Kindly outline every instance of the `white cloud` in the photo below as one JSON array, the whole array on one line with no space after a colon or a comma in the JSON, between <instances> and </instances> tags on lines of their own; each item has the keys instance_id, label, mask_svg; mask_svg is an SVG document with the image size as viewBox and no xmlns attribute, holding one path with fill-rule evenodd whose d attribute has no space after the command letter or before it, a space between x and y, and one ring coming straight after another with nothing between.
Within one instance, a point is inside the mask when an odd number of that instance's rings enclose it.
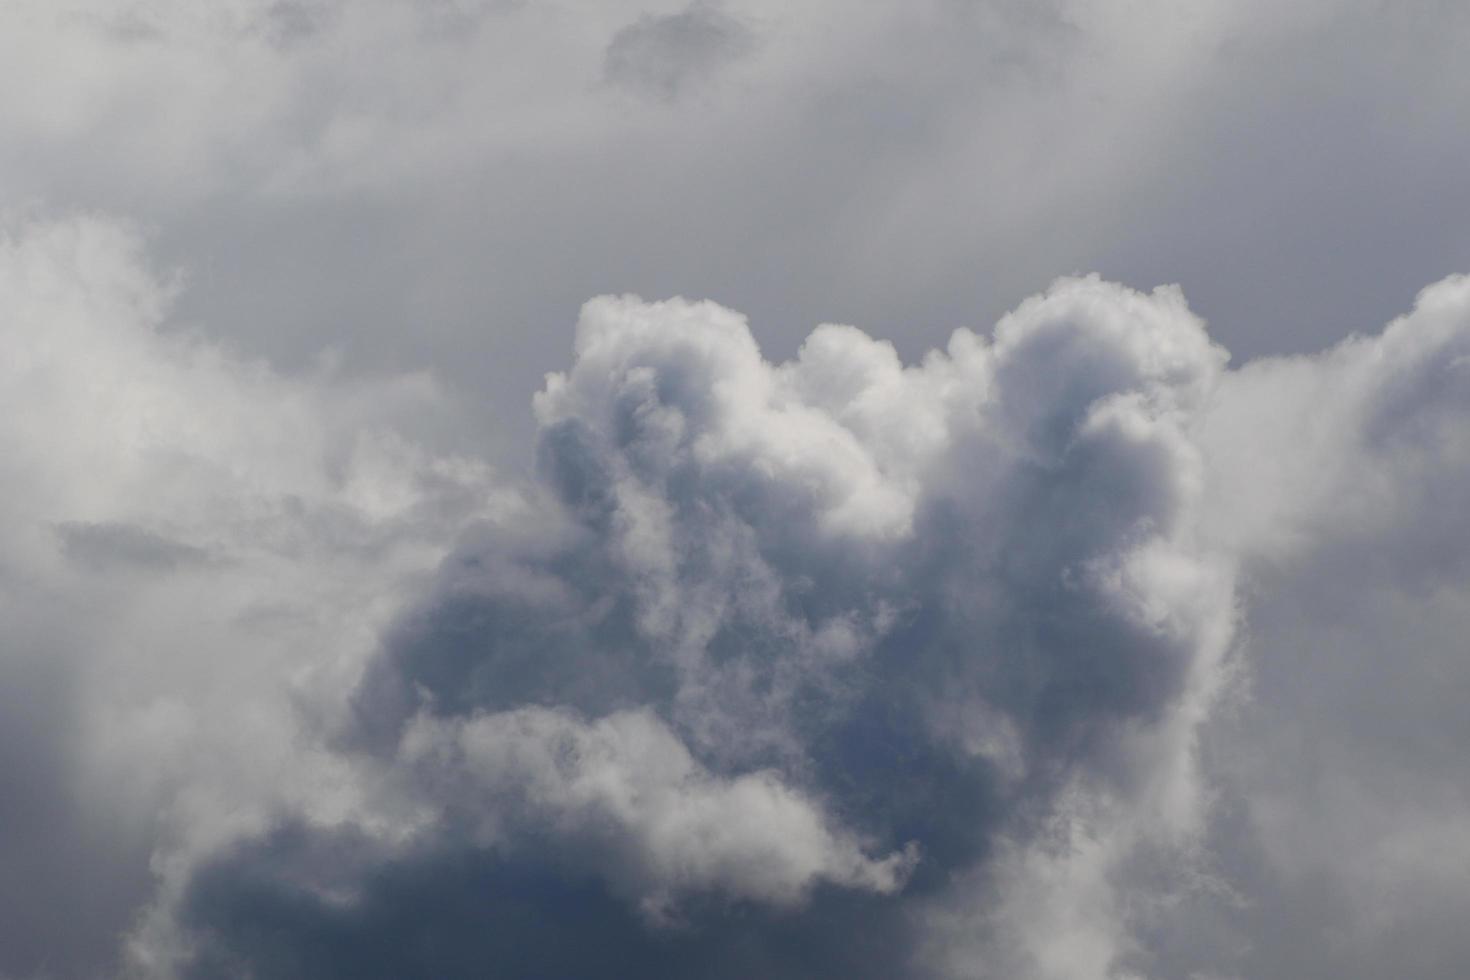
<instances>
[{"instance_id":1,"label":"white cloud","mask_svg":"<svg viewBox=\"0 0 1470 980\"><path fill-rule=\"evenodd\" d=\"M647 711L617 713L589 724L553 709L525 708L451 724L420 719L407 730L401 751L406 762L429 769L438 795L470 808L481 846L516 845L517 834L550 829L570 851L587 850L586 862L599 866L655 920L675 912L677 898L692 891L720 890L734 896L785 905L801 903L818 882L886 893L900 889L918 854L914 849L880 858L869 857L855 839L835 828L812 802L784 785L776 772L755 772L724 780L706 771L658 718Z\"/></svg>"}]
</instances>

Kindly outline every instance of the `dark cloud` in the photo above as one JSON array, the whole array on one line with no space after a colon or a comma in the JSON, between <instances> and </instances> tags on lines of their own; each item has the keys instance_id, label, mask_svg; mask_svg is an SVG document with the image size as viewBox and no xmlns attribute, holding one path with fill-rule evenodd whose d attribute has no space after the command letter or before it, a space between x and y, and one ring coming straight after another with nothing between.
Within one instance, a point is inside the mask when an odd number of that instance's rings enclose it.
<instances>
[{"instance_id":1,"label":"dark cloud","mask_svg":"<svg viewBox=\"0 0 1470 980\"><path fill-rule=\"evenodd\" d=\"M296 0L278 0L265 8L262 19L264 32L272 44L286 48L306 42L319 34L322 28L322 21L326 13L324 5Z\"/></svg>"},{"instance_id":2,"label":"dark cloud","mask_svg":"<svg viewBox=\"0 0 1470 980\"><path fill-rule=\"evenodd\" d=\"M866 967L908 973L925 940L919 909L983 866L1002 839L1023 844L1079 784L1107 799L1136 800L1158 765L1129 736L1173 756L1167 719L1200 697L1228 636L1231 590L1179 536L1192 518L1194 453L1179 424L1208 391L1222 359L1174 292L1139 295L1094 280L1072 280L1001 324L993 347L967 334L920 368L902 369L892 351L854 331L816 336L797 361L778 367L762 360L741 319L711 304L600 299L583 311L576 364L538 397L545 499L515 524L468 534L423 602L404 616L356 694L352 743L383 762L440 815L418 834L491 862L477 886L456 875L442 896L392 894L399 881L433 881L414 852L370 860L368 895L305 902L291 878L300 862L235 858L192 887L182 916L238 956L288 956L267 974L345 970L317 945L353 947L376 914L377 903L459 907L461 888L499 895L504 875L570 906L546 942L556 949L586 903L619 905L616 951L656 972L698 976L851 974L852 932L886 935L894 957ZM1199 573L1209 592L1151 580L1152 553ZM467 965L511 943L492 913L463 953ZM877 428L928 422L927 446L889 442ZM594 969L528 954L525 975ZM302 930L257 953L259 938L295 917ZM398 975L429 975L440 966L403 962ZM787 946L799 934L811 949L798 957ZM312 830L290 831L311 853Z\"/></svg>"},{"instance_id":3,"label":"dark cloud","mask_svg":"<svg viewBox=\"0 0 1470 980\"><path fill-rule=\"evenodd\" d=\"M85 567L100 571L115 571L129 568L164 571L208 561L208 554L202 549L175 541L142 527L119 523L99 523L67 522L56 527L64 552L69 559Z\"/></svg>"},{"instance_id":4,"label":"dark cloud","mask_svg":"<svg viewBox=\"0 0 1470 980\"><path fill-rule=\"evenodd\" d=\"M757 40L752 30L711 2L697 0L678 13L660 16L646 15L616 33L609 43L604 56L604 77L609 83L657 98L672 100L753 49Z\"/></svg>"},{"instance_id":5,"label":"dark cloud","mask_svg":"<svg viewBox=\"0 0 1470 980\"><path fill-rule=\"evenodd\" d=\"M192 886L186 912L198 928L199 952L185 976L203 978L242 975L284 978L542 977L673 976L700 978L848 976L885 977L904 974L911 954L906 935L875 908L884 900L833 893L820 895L799 914L779 915L737 903L714 902L698 916L698 923L652 928L594 878L480 850L429 852L387 860L373 856L373 844L347 830L325 833L288 827L201 870ZM318 866L337 878L349 867L350 902L325 894L311 871Z\"/></svg>"}]
</instances>

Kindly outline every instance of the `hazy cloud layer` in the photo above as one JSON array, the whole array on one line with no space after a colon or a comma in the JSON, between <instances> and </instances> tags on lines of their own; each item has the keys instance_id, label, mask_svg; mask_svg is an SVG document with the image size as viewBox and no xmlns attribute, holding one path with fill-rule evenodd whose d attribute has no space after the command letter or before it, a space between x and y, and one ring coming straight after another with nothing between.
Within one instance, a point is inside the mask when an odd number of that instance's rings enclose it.
<instances>
[{"instance_id":1,"label":"hazy cloud layer","mask_svg":"<svg viewBox=\"0 0 1470 980\"><path fill-rule=\"evenodd\" d=\"M9 229L0 245L0 396L3 485L0 578L7 630L0 670L7 733L3 772L6 817L0 968L6 975L86 975L108 960L152 893L186 870L192 854L268 820L281 801L338 810L351 793L339 761L307 737L331 702L320 695L352 683L405 584L431 569L461 521L494 505L483 464L426 454L394 431L438 411L435 385L423 375L342 382L326 371L294 382L199 339L158 330L170 291L147 266L137 235L108 221L77 218Z\"/></svg>"},{"instance_id":2,"label":"hazy cloud layer","mask_svg":"<svg viewBox=\"0 0 1470 980\"><path fill-rule=\"evenodd\" d=\"M563 327L587 297L610 292L711 297L750 314L764 347L784 360L816 322L858 322L915 360L961 323L984 327L1059 274L1093 271L1140 286L1178 281L1236 356L1308 352L1385 323L1426 283L1470 266L1470 232L1456 211L1470 131L1463 123L1470 11L1456 3L1390 4L1342 0L1165 2L963 0L871 3L653 0L227 0L11 0L0 13L0 174L10 207L89 208L125 214L156 230L160 255L190 270L180 316L291 372L333 348L350 368L388 372L430 366L494 425L454 433L460 443L520 465L531 432L523 409L543 374L563 365Z\"/></svg>"}]
</instances>

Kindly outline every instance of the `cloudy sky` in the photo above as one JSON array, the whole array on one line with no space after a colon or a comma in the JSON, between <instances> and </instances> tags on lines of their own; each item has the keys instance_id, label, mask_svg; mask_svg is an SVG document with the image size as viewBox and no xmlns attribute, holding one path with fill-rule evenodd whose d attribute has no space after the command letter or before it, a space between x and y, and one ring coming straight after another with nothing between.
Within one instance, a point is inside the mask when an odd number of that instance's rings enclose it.
<instances>
[{"instance_id":1,"label":"cloudy sky","mask_svg":"<svg viewBox=\"0 0 1470 980\"><path fill-rule=\"evenodd\" d=\"M1450 0L864 0L6 0L0 22L0 980L243 980L670 977L964 980L1448 980L1470 964L1470 191L1470 7Z\"/></svg>"}]
</instances>

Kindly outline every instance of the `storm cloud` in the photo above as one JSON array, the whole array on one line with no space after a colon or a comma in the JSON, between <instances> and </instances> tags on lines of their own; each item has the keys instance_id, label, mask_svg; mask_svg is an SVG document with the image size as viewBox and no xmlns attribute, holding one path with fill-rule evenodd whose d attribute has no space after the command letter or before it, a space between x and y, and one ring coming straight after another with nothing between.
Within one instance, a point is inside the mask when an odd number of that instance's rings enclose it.
<instances>
[{"instance_id":1,"label":"storm cloud","mask_svg":"<svg viewBox=\"0 0 1470 980\"><path fill-rule=\"evenodd\" d=\"M993 342L965 330L919 365L904 367L891 347L849 327L823 326L788 364L765 362L740 316L713 304L603 297L583 309L572 369L551 377L537 401L542 482L525 497L530 513L469 531L425 595L404 612L352 697L353 717L339 737L387 784L384 798L350 818L362 842L345 902L332 864L315 883L308 861L283 862L275 880L252 849L224 859L183 892L180 916L204 942L204 962L303 963L338 930L381 929L379 875L405 875L451 848L465 860L514 862L484 875L531 874L625 908L656 973L672 970L691 944L706 951L679 971L710 976L731 968L723 943L754 946L746 971L788 972L772 950L791 921L812 923L806 974L854 970L844 936L876 928L889 940L876 972L939 970L926 921L973 897L974 880L998 866L1079 859L1044 853L1056 830L1097 836L1121 860L1139 834L1184 849L1199 827L1193 734L1217 689L1236 614L1230 561L1200 542L1201 454L1188 433L1219 380L1225 359L1174 288L1144 295L1094 279L1063 280L998 324ZM285 948L256 938L283 902L324 906L289 929ZM1112 894L1100 884L1090 914L1114 915ZM559 970L597 974L597 952ZM465 938L465 970L475 970L481 938Z\"/></svg>"}]
</instances>

